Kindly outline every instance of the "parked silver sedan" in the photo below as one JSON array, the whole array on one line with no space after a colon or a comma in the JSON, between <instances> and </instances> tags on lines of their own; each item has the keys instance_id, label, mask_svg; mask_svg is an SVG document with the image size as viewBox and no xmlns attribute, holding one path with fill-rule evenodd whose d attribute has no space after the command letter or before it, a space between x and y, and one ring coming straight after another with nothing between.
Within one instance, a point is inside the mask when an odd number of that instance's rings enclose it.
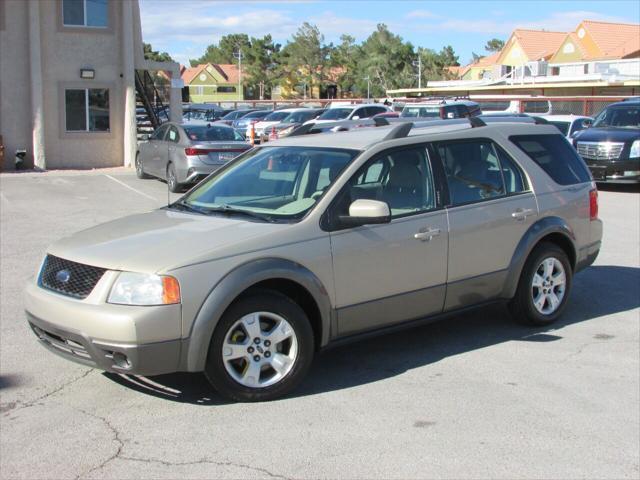
<instances>
[{"instance_id":1,"label":"parked silver sedan","mask_svg":"<svg viewBox=\"0 0 640 480\"><path fill-rule=\"evenodd\" d=\"M240 134L232 128L222 124L202 125L190 125L178 124L169 122L162 125L150 136L148 140L139 144L135 162L136 174L140 178L156 177L167 181L168 187L172 192L179 192L187 185L195 184L223 165L251 147Z\"/></svg>"}]
</instances>

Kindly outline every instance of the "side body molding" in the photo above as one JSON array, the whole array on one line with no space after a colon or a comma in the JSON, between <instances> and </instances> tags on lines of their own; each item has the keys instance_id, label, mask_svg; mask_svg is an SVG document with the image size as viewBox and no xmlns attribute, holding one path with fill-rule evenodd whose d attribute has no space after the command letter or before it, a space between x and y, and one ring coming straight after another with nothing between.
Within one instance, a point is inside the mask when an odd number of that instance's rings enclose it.
<instances>
[{"instance_id":1,"label":"side body molding","mask_svg":"<svg viewBox=\"0 0 640 480\"><path fill-rule=\"evenodd\" d=\"M509 299L513 297L517 289L521 273L525 263L529 255L537 243L545 236L556 233L564 236L570 242L575 258L576 250L575 235L570 227L565 221L558 217L552 216L542 218L532 225L525 233L517 246L508 269L503 291L502 298Z\"/></svg>"},{"instance_id":2,"label":"side body molding","mask_svg":"<svg viewBox=\"0 0 640 480\"><path fill-rule=\"evenodd\" d=\"M205 364L211 337L220 318L234 299L248 288L262 281L277 279L289 280L298 283L310 293L317 304L321 319L322 335L319 345L324 346L329 342L331 331L331 322L332 314L331 303L327 290L315 275L305 267L295 262L280 258L267 258L248 262L235 268L222 278L212 289L200 309L192 325L189 337L183 343L181 363L184 371L203 371Z\"/></svg>"}]
</instances>

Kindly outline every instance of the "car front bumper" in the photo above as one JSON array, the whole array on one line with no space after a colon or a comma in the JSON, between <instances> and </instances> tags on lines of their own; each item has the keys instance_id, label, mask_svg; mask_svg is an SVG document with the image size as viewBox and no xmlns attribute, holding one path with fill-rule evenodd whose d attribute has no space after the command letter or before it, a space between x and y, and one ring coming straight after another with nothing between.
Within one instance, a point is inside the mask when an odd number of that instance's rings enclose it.
<instances>
[{"instance_id":1,"label":"car front bumper","mask_svg":"<svg viewBox=\"0 0 640 480\"><path fill-rule=\"evenodd\" d=\"M595 181L605 183L640 183L640 160L606 162L590 160L585 159ZM626 172L634 172L634 174L624 173Z\"/></svg>"},{"instance_id":2,"label":"car front bumper","mask_svg":"<svg viewBox=\"0 0 640 480\"><path fill-rule=\"evenodd\" d=\"M28 323L42 345L52 352L69 360L106 371L142 375L155 375L180 371L183 341L180 337L181 305L169 305L145 307L108 304L97 300L93 292L86 300L77 300L48 291L33 282L28 285L25 294L25 309Z\"/></svg>"}]
</instances>

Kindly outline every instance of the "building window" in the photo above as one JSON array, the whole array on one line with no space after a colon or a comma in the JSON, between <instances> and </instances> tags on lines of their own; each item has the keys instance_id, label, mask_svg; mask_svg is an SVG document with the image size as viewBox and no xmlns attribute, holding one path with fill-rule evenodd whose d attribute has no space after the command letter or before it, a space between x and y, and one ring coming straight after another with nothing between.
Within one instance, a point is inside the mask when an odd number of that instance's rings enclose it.
<instances>
[{"instance_id":1,"label":"building window","mask_svg":"<svg viewBox=\"0 0 640 480\"><path fill-rule=\"evenodd\" d=\"M204 86L196 86L195 89L195 94L198 95L204 95Z\"/></svg>"},{"instance_id":2,"label":"building window","mask_svg":"<svg viewBox=\"0 0 640 480\"><path fill-rule=\"evenodd\" d=\"M110 128L109 111L109 89L65 89L65 121L66 131L71 132L109 132Z\"/></svg>"},{"instance_id":3,"label":"building window","mask_svg":"<svg viewBox=\"0 0 640 480\"><path fill-rule=\"evenodd\" d=\"M218 86L217 88L217 92L220 93L235 93L236 91L236 87L234 86Z\"/></svg>"},{"instance_id":4,"label":"building window","mask_svg":"<svg viewBox=\"0 0 640 480\"><path fill-rule=\"evenodd\" d=\"M79 27L104 28L108 27L108 0L62 0L62 8L63 22L64 26Z\"/></svg>"}]
</instances>

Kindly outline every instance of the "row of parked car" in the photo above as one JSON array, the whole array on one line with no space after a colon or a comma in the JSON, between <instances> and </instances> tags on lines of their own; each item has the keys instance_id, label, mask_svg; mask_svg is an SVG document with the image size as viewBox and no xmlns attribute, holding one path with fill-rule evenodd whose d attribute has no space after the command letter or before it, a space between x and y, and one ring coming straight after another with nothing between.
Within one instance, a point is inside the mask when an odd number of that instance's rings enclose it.
<instances>
[{"instance_id":1,"label":"row of parked car","mask_svg":"<svg viewBox=\"0 0 640 480\"><path fill-rule=\"evenodd\" d=\"M463 118L477 118L489 121L526 121L553 124L570 141L589 166L596 181L627 183L640 182L640 139L639 100L635 98L608 106L595 118L577 115L545 115L533 116L510 111L521 106L508 103L501 109L483 111L478 103L465 99L441 99L405 105L399 113L384 104L335 104L325 109L295 107L275 110L255 109L224 111L217 105L192 105L185 109L183 122L179 124L167 122L158 128L147 141L140 144L136 160L136 171L139 178L153 176L167 181L170 190L176 192L196 183L253 145L246 141L252 135L252 143L262 143L290 135L304 125L311 126L305 133L337 132L359 127L378 126L410 119L412 123L447 121Z\"/></svg>"}]
</instances>

